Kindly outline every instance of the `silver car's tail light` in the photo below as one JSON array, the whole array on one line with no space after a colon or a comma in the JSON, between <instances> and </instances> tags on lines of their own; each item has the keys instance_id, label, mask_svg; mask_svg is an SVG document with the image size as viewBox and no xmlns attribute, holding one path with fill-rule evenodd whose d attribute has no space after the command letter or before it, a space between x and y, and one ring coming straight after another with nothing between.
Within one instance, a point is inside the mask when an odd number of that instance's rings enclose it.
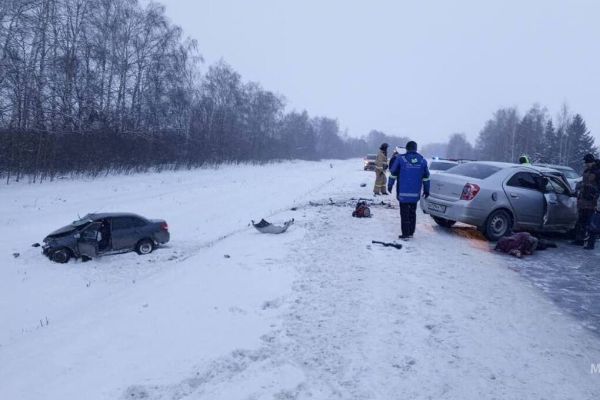
<instances>
[{"instance_id":1,"label":"silver car's tail light","mask_svg":"<svg viewBox=\"0 0 600 400\"><path fill-rule=\"evenodd\" d=\"M463 200L470 200L474 199L477 194L478 194L480 190L479 186L475 184L467 183L463 188L462 193L460 199Z\"/></svg>"}]
</instances>

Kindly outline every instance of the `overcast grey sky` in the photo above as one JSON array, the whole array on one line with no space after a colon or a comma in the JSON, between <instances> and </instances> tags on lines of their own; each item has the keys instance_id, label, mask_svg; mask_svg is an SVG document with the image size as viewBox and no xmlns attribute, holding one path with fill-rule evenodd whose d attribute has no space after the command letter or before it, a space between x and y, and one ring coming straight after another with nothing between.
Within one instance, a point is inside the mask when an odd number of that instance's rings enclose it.
<instances>
[{"instance_id":1,"label":"overcast grey sky","mask_svg":"<svg viewBox=\"0 0 600 400\"><path fill-rule=\"evenodd\" d=\"M444 140L453 132L465 132L472 141L497 107L517 105L523 114L535 101L547 107L553 117L565 100L573 111L581 113L600 144L600 114L597 106L600 99L600 0L411 1L377 0L367 1L334 0L161 0L173 22L183 27L187 35L198 40L200 49L208 65L222 58L236 69L246 79L260 82L264 87L284 95L287 99L289 109L306 109L312 115L336 117L352 136L359 136L373 129L409 136L423 143Z\"/></svg>"}]
</instances>

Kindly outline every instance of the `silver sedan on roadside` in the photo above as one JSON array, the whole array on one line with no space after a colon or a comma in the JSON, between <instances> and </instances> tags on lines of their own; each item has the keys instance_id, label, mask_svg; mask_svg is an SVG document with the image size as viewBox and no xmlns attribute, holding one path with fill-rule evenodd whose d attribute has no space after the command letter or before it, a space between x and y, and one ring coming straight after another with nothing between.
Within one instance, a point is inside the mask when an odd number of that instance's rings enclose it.
<instances>
[{"instance_id":1,"label":"silver sedan on roadside","mask_svg":"<svg viewBox=\"0 0 600 400\"><path fill-rule=\"evenodd\" d=\"M574 228L577 218L576 197L564 178L559 177L553 169L535 166L496 162L472 162L459 165L448 170L431 176L430 197L422 199L420 205L423 211L431 215L435 222L444 227L451 227L457 221L477 227L489 240L494 241L514 230L521 230L539 232L568 232Z\"/></svg>"}]
</instances>

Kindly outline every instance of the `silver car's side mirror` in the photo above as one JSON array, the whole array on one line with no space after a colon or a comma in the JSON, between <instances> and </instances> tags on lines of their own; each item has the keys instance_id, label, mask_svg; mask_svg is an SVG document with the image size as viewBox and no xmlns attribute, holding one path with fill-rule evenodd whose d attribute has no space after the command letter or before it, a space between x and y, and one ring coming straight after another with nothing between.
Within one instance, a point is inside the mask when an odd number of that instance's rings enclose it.
<instances>
[{"instance_id":1,"label":"silver car's side mirror","mask_svg":"<svg viewBox=\"0 0 600 400\"><path fill-rule=\"evenodd\" d=\"M79 239L81 238L81 234L80 233L76 233L74 236L75 239Z\"/></svg>"}]
</instances>

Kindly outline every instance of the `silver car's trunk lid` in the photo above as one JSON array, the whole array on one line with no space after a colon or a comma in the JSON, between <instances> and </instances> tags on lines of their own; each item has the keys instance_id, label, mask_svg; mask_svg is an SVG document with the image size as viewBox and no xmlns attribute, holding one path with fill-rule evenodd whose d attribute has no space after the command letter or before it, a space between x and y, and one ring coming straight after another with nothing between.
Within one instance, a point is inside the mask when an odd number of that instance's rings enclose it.
<instances>
[{"instance_id":1,"label":"silver car's trunk lid","mask_svg":"<svg viewBox=\"0 0 600 400\"><path fill-rule=\"evenodd\" d=\"M430 193L433 198L439 198L448 201L456 201L460 200L463 189L467 183L479 184L480 180L475 178L459 175L440 172L431 176L431 180Z\"/></svg>"}]
</instances>

